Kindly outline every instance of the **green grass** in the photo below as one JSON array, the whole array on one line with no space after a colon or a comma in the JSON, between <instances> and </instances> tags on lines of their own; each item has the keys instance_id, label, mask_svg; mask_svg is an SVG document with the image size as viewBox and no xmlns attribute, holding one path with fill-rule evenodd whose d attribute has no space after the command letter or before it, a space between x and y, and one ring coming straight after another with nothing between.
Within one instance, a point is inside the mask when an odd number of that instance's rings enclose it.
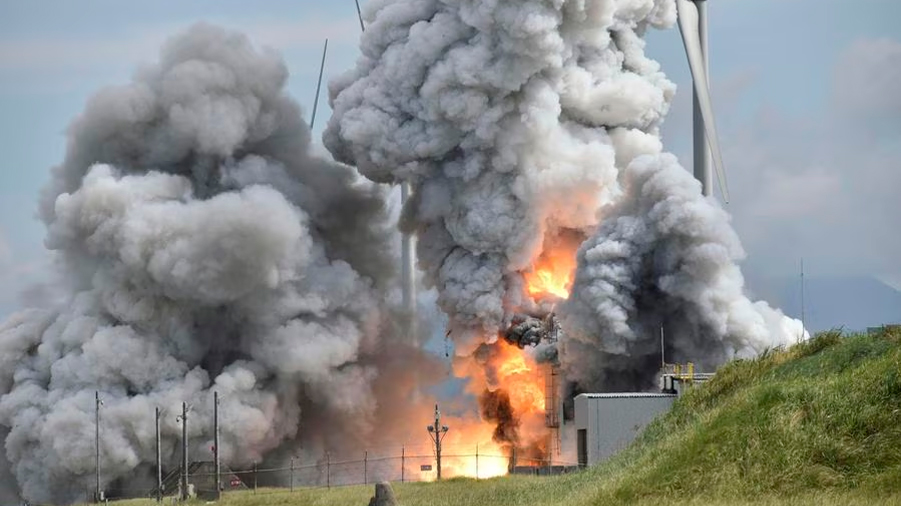
<instances>
[{"instance_id":1,"label":"green grass","mask_svg":"<svg viewBox=\"0 0 901 506\"><path fill-rule=\"evenodd\" d=\"M684 394L669 413L655 421L635 444L605 464L579 473L554 478L508 477L486 480L454 479L432 484L397 484L394 491L404 506L460 505L527 506L632 504L636 505L813 504L820 506L855 504L901 504L901 334L843 336L832 331L786 350L771 350L754 360L735 361L723 367L711 381ZM304 489L291 493L276 489L226 494L220 504L240 506L273 505L365 505L372 494L372 486L332 489ZM129 501L120 504L139 506L150 505L151 501Z\"/></svg>"}]
</instances>

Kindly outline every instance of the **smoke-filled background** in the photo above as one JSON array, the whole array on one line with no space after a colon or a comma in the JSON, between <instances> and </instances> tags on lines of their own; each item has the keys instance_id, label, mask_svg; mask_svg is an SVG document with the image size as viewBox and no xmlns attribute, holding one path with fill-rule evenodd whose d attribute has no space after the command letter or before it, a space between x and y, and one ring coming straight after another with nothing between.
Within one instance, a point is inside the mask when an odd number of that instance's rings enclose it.
<instances>
[{"instance_id":1,"label":"smoke-filled background","mask_svg":"<svg viewBox=\"0 0 901 506\"><path fill-rule=\"evenodd\" d=\"M656 63L645 56L643 34L650 28L671 28L677 16L672 0L571 2L421 1L395 0L370 4L357 67L331 82L330 93L334 113L324 135L325 144L339 160L356 165L371 180L384 182L411 181L417 196L403 209L407 228L417 231L419 262L428 284L436 288L462 355L468 355L483 341L493 342L518 312L533 312L547 300L525 288L524 280L546 256L555 256L573 234L584 239L568 302L557 307L564 325L559 357L566 374L582 388L619 389L648 387L659 368L660 325L669 327L671 360L693 360L710 368L737 354L753 353L804 337L801 325L762 303L752 303L744 293L742 276L735 263L743 254L726 214L713 199L702 198L699 184L664 150L658 133L676 89Z\"/></svg>"},{"instance_id":2,"label":"smoke-filled background","mask_svg":"<svg viewBox=\"0 0 901 506\"><path fill-rule=\"evenodd\" d=\"M285 95L286 67L278 55L253 48L244 35L201 24L165 43L157 63L140 69L129 84L100 90L70 127L68 151L41 195L40 215L47 227L46 246L55 252L65 276L60 305L17 312L0 326L0 425L5 445L5 458L25 499L61 503L81 499L94 473L94 390L102 396L101 474L107 494L153 487L154 406L163 407L163 458L168 468L177 464L181 401L190 403L189 426L191 460L211 460L213 389L221 395L222 457L228 465L245 467L282 454L320 456L328 449L356 448L370 437L378 410L398 409L409 391L408 375L430 366L403 331L403 318L391 309L390 281L396 263L384 190L361 180L351 168L311 156L309 130L296 103Z\"/></svg>"}]
</instances>

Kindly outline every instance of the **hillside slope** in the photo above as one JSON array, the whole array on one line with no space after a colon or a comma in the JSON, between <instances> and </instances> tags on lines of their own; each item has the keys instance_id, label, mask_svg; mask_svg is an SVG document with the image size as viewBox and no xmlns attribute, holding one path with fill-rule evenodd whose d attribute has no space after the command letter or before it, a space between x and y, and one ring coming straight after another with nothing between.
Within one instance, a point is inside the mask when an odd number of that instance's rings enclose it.
<instances>
[{"instance_id":1,"label":"hillside slope","mask_svg":"<svg viewBox=\"0 0 901 506\"><path fill-rule=\"evenodd\" d=\"M901 504L901 334L841 336L837 333L826 333L791 349L771 351L754 360L736 361L724 366L710 382L689 392L677 401L672 411L654 422L633 446L604 465L575 474L553 478L510 477L487 480L455 479L436 484L412 484L394 485L401 504L406 506L429 505L526 505L675 504ZM227 505L313 504L317 505L366 504L372 487L351 487L337 490L306 489L292 494L275 490L229 494L221 501Z\"/></svg>"}]
</instances>

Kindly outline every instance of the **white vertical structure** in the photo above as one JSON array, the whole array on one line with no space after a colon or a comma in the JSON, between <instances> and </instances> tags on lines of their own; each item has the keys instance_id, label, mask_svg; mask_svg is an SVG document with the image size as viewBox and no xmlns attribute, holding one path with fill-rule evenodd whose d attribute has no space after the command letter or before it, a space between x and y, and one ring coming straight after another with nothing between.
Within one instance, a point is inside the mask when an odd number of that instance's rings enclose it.
<instances>
[{"instance_id":1,"label":"white vertical structure","mask_svg":"<svg viewBox=\"0 0 901 506\"><path fill-rule=\"evenodd\" d=\"M705 131L705 126L699 97L695 86L693 86L693 133L694 175L702 184L704 196L712 196L713 178L711 167L711 156ZM708 30L707 23L707 0L695 0L695 5L698 11L698 27L699 41L705 75L709 76ZM708 86L710 85L708 78Z\"/></svg>"},{"instance_id":2,"label":"white vertical structure","mask_svg":"<svg viewBox=\"0 0 901 506\"><path fill-rule=\"evenodd\" d=\"M414 262L414 255L415 239L412 234L403 232L401 242L401 271L402 305L410 320L409 330L411 334L410 339L414 341L417 340L416 296ZM401 203L402 209L412 195L412 189L409 182L403 182L401 186ZM359 0L355 0L356 8L361 29L361 32L365 32L365 25L362 16Z\"/></svg>"},{"instance_id":3,"label":"white vertical structure","mask_svg":"<svg viewBox=\"0 0 901 506\"><path fill-rule=\"evenodd\" d=\"M404 232L402 235L401 252L402 270L402 295L403 307L409 314L411 332L416 327L416 294L414 264L414 252L415 238L409 233ZM401 184L401 200L402 206L406 205L412 193L410 182L405 182Z\"/></svg>"},{"instance_id":4,"label":"white vertical structure","mask_svg":"<svg viewBox=\"0 0 901 506\"><path fill-rule=\"evenodd\" d=\"M701 182L704 196L712 195L712 174L710 170L711 158L715 167L724 202L729 202L728 187L717 134L710 94L708 67L707 0L676 0L678 12L678 23L688 59L693 81L694 98L693 103L693 125L694 175Z\"/></svg>"}]
</instances>

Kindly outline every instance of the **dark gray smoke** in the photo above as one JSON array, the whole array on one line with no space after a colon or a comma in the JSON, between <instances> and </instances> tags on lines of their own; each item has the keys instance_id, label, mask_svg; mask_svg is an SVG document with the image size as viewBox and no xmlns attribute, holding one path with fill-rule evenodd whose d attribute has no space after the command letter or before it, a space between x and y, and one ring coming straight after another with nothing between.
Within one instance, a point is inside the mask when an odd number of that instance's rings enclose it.
<instances>
[{"instance_id":1,"label":"dark gray smoke","mask_svg":"<svg viewBox=\"0 0 901 506\"><path fill-rule=\"evenodd\" d=\"M403 334L391 314L392 236L382 188L360 180L353 169L310 156L310 133L297 104L283 92L288 73L278 54L255 49L243 35L200 24L166 43L156 64L139 70L130 84L100 90L70 127L67 153L41 196L40 215L47 227L46 246L56 253L68 296L63 306L23 310L0 325L0 434L5 435L5 454L23 497L36 502L63 503L83 499L94 474L94 390L102 395L101 475L107 492L147 485L154 460L154 406L163 407L163 455L167 467L177 466L178 414L183 399L193 405L189 421L191 460L210 460L213 389L221 394L222 453L225 463L238 468L302 446L306 454L354 447L371 434L374 417L399 405L420 355L398 342Z\"/></svg>"},{"instance_id":2,"label":"dark gray smoke","mask_svg":"<svg viewBox=\"0 0 901 506\"><path fill-rule=\"evenodd\" d=\"M646 29L671 27L677 19L673 0L522 1L430 0L384 0L370 4L358 65L329 85L334 113L323 136L326 147L340 160L357 165L366 177L380 182L411 181L416 195L403 211L407 226L418 233L418 257L426 282L436 287L462 355L468 355L484 341L493 341L519 313L532 314L542 302L525 293L523 277L545 253L559 247L563 236L593 237L581 252L572 301L565 311L560 357L572 379L594 389L645 387L660 367L652 361L649 337L662 323L673 327L675 356L713 365L739 353L752 353L802 334L799 324L745 298L737 262L741 250L724 212L701 196L699 186L669 173L681 168L663 152L658 132L676 88L644 53ZM650 165L664 167L654 187L643 184L639 168Z\"/></svg>"}]
</instances>

